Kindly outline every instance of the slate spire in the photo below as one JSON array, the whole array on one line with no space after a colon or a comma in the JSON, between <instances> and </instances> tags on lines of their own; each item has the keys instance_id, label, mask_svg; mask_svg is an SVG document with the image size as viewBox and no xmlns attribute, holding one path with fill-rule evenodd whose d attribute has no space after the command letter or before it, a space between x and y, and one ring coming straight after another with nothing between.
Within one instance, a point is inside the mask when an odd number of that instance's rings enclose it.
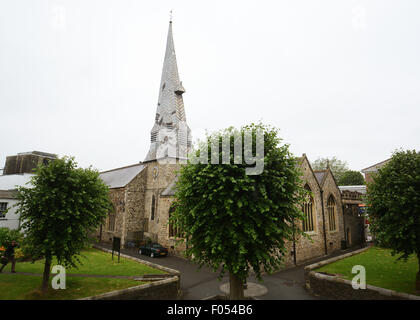
<instances>
[{"instance_id":1,"label":"slate spire","mask_svg":"<svg viewBox=\"0 0 420 320\"><path fill-rule=\"evenodd\" d=\"M186 158L187 152L191 146L191 132L187 124L182 95L186 92L179 78L172 29L172 19L170 19L166 48L159 91L159 95L157 108L154 125L151 131L151 146L144 162L168 157L180 159Z\"/></svg>"}]
</instances>

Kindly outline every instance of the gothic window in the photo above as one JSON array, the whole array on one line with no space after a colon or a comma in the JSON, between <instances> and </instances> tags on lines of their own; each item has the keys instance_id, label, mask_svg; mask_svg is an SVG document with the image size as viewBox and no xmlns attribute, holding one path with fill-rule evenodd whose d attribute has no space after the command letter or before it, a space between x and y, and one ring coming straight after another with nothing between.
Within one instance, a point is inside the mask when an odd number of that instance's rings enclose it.
<instances>
[{"instance_id":1,"label":"gothic window","mask_svg":"<svg viewBox=\"0 0 420 320\"><path fill-rule=\"evenodd\" d=\"M336 205L334 197L331 195L330 195L327 202L327 207L329 222L329 231L335 231L336 229Z\"/></svg>"},{"instance_id":2,"label":"gothic window","mask_svg":"<svg viewBox=\"0 0 420 320\"><path fill-rule=\"evenodd\" d=\"M153 195L152 194L151 210L151 220L154 220L155 216L155 196Z\"/></svg>"},{"instance_id":3,"label":"gothic window","mask_svg":"<svg viewBox=\"0 0 420 320\"><path fill-rule=\"evenodd\" d=\"M169 223L169 237L176 237L178 233L178 230L177 229L173 224ZM171 207L169 210L169 218L170 218L172 213L175 211L175 207Z\"/></svg>"},{"instance_id":4,"label":"gothic window","mask_svg":"<svg viewBox=\"0 0 420 320\"><path fill-rule=\"evenodd\" d=\"M111 231L115 231L115 221L116 216L114 212L113 213L109 213L108 218L108 230Z\"/></svg>"},{"instance_id":5,"label":"gothic window","mask_svg":"<svg viewBox=\"0 0 420 320\"><path fill-rule=\"evenodd\" d=\"M5 218L6 214L7 206L7 202L1 202L0 205L0 218Z\"/></svg>"},{"instance_id":6,"label":"gothic window","mask_svg":"<svg viewBox=\"0 0 420 320\"><path fill-rule=\"evenodd\" d=\"M303 204L302 208L305 218L303 222L303 231L307 232L314 231L314 218L313 213L314 201L311 195L308 195L307 201ZM305 187L308 191L312 191L311 190L307 184Z\"/></svg>"}]
</instances>

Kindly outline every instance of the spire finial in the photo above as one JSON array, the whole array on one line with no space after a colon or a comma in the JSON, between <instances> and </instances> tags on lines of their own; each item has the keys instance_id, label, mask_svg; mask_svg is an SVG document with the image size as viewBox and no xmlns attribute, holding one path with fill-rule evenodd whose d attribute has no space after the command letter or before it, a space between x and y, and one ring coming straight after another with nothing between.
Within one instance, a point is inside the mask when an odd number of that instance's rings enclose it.
<instances>
[{"instance_id":1,"label":"spire finial","mask_svg":"<svg viewBox=\"0 0 420 320\"><path fill-rule=\"evenodd\" d=\"M172 10L171 8L169 18L169 22L172 23L173 13L172 14Z\"/></svg>"}]
</instances>

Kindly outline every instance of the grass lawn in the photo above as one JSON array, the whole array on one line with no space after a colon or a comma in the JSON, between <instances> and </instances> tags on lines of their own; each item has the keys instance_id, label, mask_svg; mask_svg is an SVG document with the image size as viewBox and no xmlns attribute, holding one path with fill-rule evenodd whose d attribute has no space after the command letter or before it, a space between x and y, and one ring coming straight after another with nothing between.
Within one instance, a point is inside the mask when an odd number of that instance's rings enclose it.
<instances>
[{"instance_id":1,"label":"grass lawn","mask_svg":"<svg viewBox=\"0 0 420 320\"><path fill-rule=\"evenodd\" d=\"M350 280L356 275L351 273L353 265L361 265L365 267L366 271L366 280L367 284L410 294L416 294L415 289L415 284L416 274L418 270L418 263L417 259L414 255L410 257L406 263L403 261L398 261L396 256L391 256L391 250L376 247L372 247L366 251L348 258L337 261L320 268L315 271L338 275L343 278Z\"/></svg>"},{"instance_id":2,"label":"grass lawn","mask_svg":"<svg viewBox=\"0 0 420 320\"><path fill-rule=\"evenodd\" d=\"M144 284L144 282L137 281L129 279L105 278L71 277L71 274L102 275L139 276L146 274L165 274L165 272L136 262L131 259L121 258L118 264L118 257L114 256L114 260L111 260L111 254L93 248L83 251L82 263L79 267L66 270L66 290L55 290L51 288L47 295L41 296L39 290L42 278L38 276L20 275L19 272L43 274L43 270L44 260L39 260L32 264L32 262L16 263L16 270L19 274L0 274L0 300L42 299L75 299L103 293ZM10 271L10 264L8 264L4 271ZM50 281L50 287L53 276L51 274ZM54 260L52 265L57 264Z\"/></svg>"},{"instance_id":3,"label":"grass lawn","mask_svg":"<svg viewBox=\"0 0 420 320\"><path fill-rule=\"evenodd\" d=\"M97 249L92 248L82 251L83 257L80 259L82 263L79 267L66 270L67 274L109 275L140 276L144 274L165 274L166 272L141 264L132 260L121 257L118 264L118 256L114 255L114 260L111 260L111 254ZM16 272L43 273L44 260L38 260L33 264L30 262L16 263ZM54 260L52 264L53 265L58 264ZM10 264L6 268L10 268Z\"/></svg>"},{"instance_id":4,"label":"grass lawn","mask_svg":"<svg viewBox=\"0 0 420 320\"><path fill-rule=\"evenodd\" d=\"M55 290L50 287L48 293L44 296L41 295L39 290L42 278L38 276L29 276L14 274L0 274L0 285L1 289L0 296L0 300L69 300L81 298L116 290L137 286L146 283L144 282L126 279L104 278L92 278L70 277L66 277L66 289Z\"/></svg>"}]
</instances>

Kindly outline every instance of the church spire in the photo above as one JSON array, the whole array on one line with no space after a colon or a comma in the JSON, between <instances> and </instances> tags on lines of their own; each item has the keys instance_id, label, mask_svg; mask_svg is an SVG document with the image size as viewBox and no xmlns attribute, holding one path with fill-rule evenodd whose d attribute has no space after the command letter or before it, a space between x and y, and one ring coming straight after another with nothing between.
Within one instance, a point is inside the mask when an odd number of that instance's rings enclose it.
<instances>
[{"instance_id":1,"label":"church spire","mask_svg":"<svg viewBox=\"0 0 420 320\"><path fill-rule=\"evenodd\" d=\"M186 92L179 78L172 29L172 11L171 13L166 48L159 91L159 95L157 108L154 125L151 131L151 145L145 161L149 161L167 157L176 158L186 158L186 153L191 145L191 131L186 123L186 119L182 95Z\"/></svg>"}]
</instances>

